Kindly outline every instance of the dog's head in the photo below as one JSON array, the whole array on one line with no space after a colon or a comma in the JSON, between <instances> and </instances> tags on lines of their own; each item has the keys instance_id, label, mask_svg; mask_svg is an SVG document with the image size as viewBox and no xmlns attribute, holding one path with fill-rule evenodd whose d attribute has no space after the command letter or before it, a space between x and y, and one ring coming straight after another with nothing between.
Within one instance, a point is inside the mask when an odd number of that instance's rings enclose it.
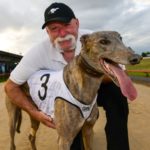
<instances>
[{"instance_id":1,"label":"dog's head","mask_svg":"<svg viewBox=\"0 0 150 150\"><path fill-rule=\"evenodd\" d=\"M140 55L134 53L134 52L130 47L126 47L122 41L122 39L119 33L118 32L110 31L104 31L100 32L95 32L91 34L83 35L81 38L82 47L81 54L87 63L99 72L102 72L111 78L116 84L120 86L122 93L130 99L135 99L136 95L136 94L131 83L129 79L126 75L123 70L120 66L120 64L125 65L129 64L133 65L134 64L138 64L142 58ZM130 90L130 93L127 92Z\"/></svg>"}]
</instances>

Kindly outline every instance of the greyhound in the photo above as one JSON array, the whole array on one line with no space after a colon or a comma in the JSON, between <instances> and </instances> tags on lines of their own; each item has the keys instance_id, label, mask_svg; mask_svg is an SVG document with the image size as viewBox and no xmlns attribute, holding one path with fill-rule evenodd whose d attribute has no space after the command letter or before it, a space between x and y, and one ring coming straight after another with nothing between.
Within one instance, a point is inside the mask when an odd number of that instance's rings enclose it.
<instances>
[{"instance_id":1,"label":"greyhound","mask_svg":"<svg viewBox=\"0 0 150 150\"><path fill-rule=\"evenodd\" d=\"M69 64L64 67L62 71L55 72L53 76L57 76L63 80L64 84L62 89L58 86L57 86L59 90L55 91L56 95L53 97L54 101L51 105L53 105L54 109L49 108L50 104L49 97L51 96L51 92L46 103L45 100L46 97L51 88L48 88L50 79L52 73L48 70L44 71L40 71L40 73L36 73L28 80L28 84L27 91L29 92L28 96L30 96L33 100L35 105L42 111L48 110L48 116L49 114L49 109L53 112L54 120L56 126L56 130L58 134L58 150L69 150L72 143L75 137L81 129L82 131L85 150L92 150L92 143L93 127L98 117L98 110L96 100L97 92L104 76L105 75L109 76L116 85L120 87L122 92L128 99L133 100L136 98L137 94L136 90L133 85L131 81L124 71L120 66L121 64L125 65L130 64L132 65L140 63L141 57L140 55L134 53L134 51L129 47L125 46L119 33L114 31L101 31L90 34L83 35L80 39L82 46L80 54L73 59ZM19 133L20 132L19 128L21 123L21 109L14 105L6 95L6 104L9 116L10 127L11 143L11 150L15 150L14 138L15 134L15 127ZM31 119L31 130L29 135L29 139L33 150L37 149L35 144L36 134L40 123L32 118ZM38 89L34 91L30 90L35 88L31 86L37 83L35 82L39 82L39 77L41 82L44 77L44 87L42 83L42 88L46 89L46 94L41 92L41 87L37 88ZM65 88L71 96L63 99L60 91ZM43 101L49 107L43 109L41 106ZM36 97L40 97L41 101L36 103ZM72 102L68 99L73 99L74 102Z\"/></svg>"}]
</instances>

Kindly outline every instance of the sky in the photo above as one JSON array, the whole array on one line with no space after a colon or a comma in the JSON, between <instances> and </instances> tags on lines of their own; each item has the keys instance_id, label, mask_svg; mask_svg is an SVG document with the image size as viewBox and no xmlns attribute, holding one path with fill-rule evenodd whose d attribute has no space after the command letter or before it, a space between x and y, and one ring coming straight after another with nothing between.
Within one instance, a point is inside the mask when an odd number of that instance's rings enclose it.
<instances>
[{"instance_id":1,"label":"sky","mask_svg":"<svg viewBox=\"0 0 150 150\"><path fill-rule=\"evenodd\" d=\"M44 22L44 11L51 3L56 2L61 2L65 3L70 6L73 10L76 16L80 22L80 28L89 29L95 31L111 30L119 32L123 38L123 42L128 46L132 47L135 52L140 54L144 52L150 51L150 0L88 0L63 0L59 1L49 0L1 0L0 3L0 50L23 55L34 45L35 45L48 35L41 27Z\"/></svg>"}]
</instances>

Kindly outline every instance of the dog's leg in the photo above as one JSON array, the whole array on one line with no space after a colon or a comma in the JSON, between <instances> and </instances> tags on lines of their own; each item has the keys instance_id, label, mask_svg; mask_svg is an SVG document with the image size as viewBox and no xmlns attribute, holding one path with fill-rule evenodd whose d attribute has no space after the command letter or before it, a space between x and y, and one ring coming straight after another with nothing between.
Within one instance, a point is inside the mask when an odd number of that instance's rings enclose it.
<instances>
[{"instance_id":1,"label":"dog's leg","mask_svg":"<svg viewBox=\"0 0 150 150\"><path fill-rule=\"evenodd\" d=\"M98 112L99 114L97 106L95 105L92 112L90 116L86 121L84 124L84 126L82 128L82 133L84 144L84 146L85 150L92 150L93 144L93 127L98 117Z\"/></svg>"},{"instance_id":2,"label":"dog's leg","mask_svg":"<svg viewBox=\"0 0 150 150\"><path fill-rule=\"evenodd\" d=\"M17 110L19 110L16 106L15 104L14 106L13 102L12 104L10 100L6 95L5 103L6 101L6 106L8 113L9 120L9 124L10 138L10 150L15 150L16 149L15 142L14 143L16 129L17 117Z\"/></svg>"},{"instance_id":3,"label":"dog's leg","mask_svg":"<svg viewBox=\"0 0 150 150\"><path fill-rule=\"evenodd\" d=\"M70 150L71 144L73 140L74 139L69 139L69 141L65 140L67 139L61 136L59 136L58 139L58 150Z\"/></svg>"},{"instance_id":4,"label":"dog's leg","mask_svg":"<svg viewBox=\"0 0 150 150\"><path fill-rule=\"evenodd\" d=\"M75 137L78 133L83 125L85 120L83 118L78 108L77 108L71 104L60 99L57 99L55 102L55 120L54 120L56 124L56 129L59 137L58 140L58 144L59 150L70 150L71 145Z\"/></svg>"},{"instance_id":5,"label":"dog's leg","mask_svg":"<svg viewBox=\"0 0 150 150\"><path fill-rule=\"evenodd\" d=\"M29 139L31 144L32 150L36 150L37 149L36 146L35 142L36 138L36 134L40 124L40 122L34 119L30 116L31 123L31 127L29 135Z\"/></svg>"},{"instance_id":6,"label":"dog's leg","mask_svg":"<svg viewBox=\"0 0 150 150\"><path fill-rule=\"evenodd\" d=\"M17 121L16 123L16 120L17 119L16 116L17 108L12 111L10 112L13 114L10 115L9 113L9 118L10 116L9 120L10 130L9 128L10 132L10 142L11 140L10 144L11 142L10 149L11 150L16 150L15 141L16 126Z\"/></svg>"},{"instance_id":7,"label":"dog's leg","mask_svg":"<svg viewBox=\"0 0 150 150\"><path fill-rule=\"evenodd\" d=\"M85 123L85 124L82 129L82 133L84 145L85 150L92 150L93 142L93 126L95 126L88 123Z\"/></svg>"}]
</instances>

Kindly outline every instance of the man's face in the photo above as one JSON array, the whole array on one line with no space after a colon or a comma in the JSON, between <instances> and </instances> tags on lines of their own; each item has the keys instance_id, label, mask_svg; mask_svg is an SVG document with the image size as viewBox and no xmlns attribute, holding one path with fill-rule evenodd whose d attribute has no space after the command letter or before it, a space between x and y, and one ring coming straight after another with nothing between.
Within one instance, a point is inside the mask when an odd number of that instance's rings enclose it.
<instances>
[{"instance_id":1,"label":"man's face","mask_svg":"<svg viewBox=\"0 0 150 150\"><path fill-rule=\"evenodd\" d=\"M75 49L76 43L77 38L78 34L79 23L77 19L73 19L68 23L57 22L49 23L46 28L47 30L47 32L51 40L51 41L55 47L63 51L70 51L74 49Z\"/></svg>"}]
</instances>

